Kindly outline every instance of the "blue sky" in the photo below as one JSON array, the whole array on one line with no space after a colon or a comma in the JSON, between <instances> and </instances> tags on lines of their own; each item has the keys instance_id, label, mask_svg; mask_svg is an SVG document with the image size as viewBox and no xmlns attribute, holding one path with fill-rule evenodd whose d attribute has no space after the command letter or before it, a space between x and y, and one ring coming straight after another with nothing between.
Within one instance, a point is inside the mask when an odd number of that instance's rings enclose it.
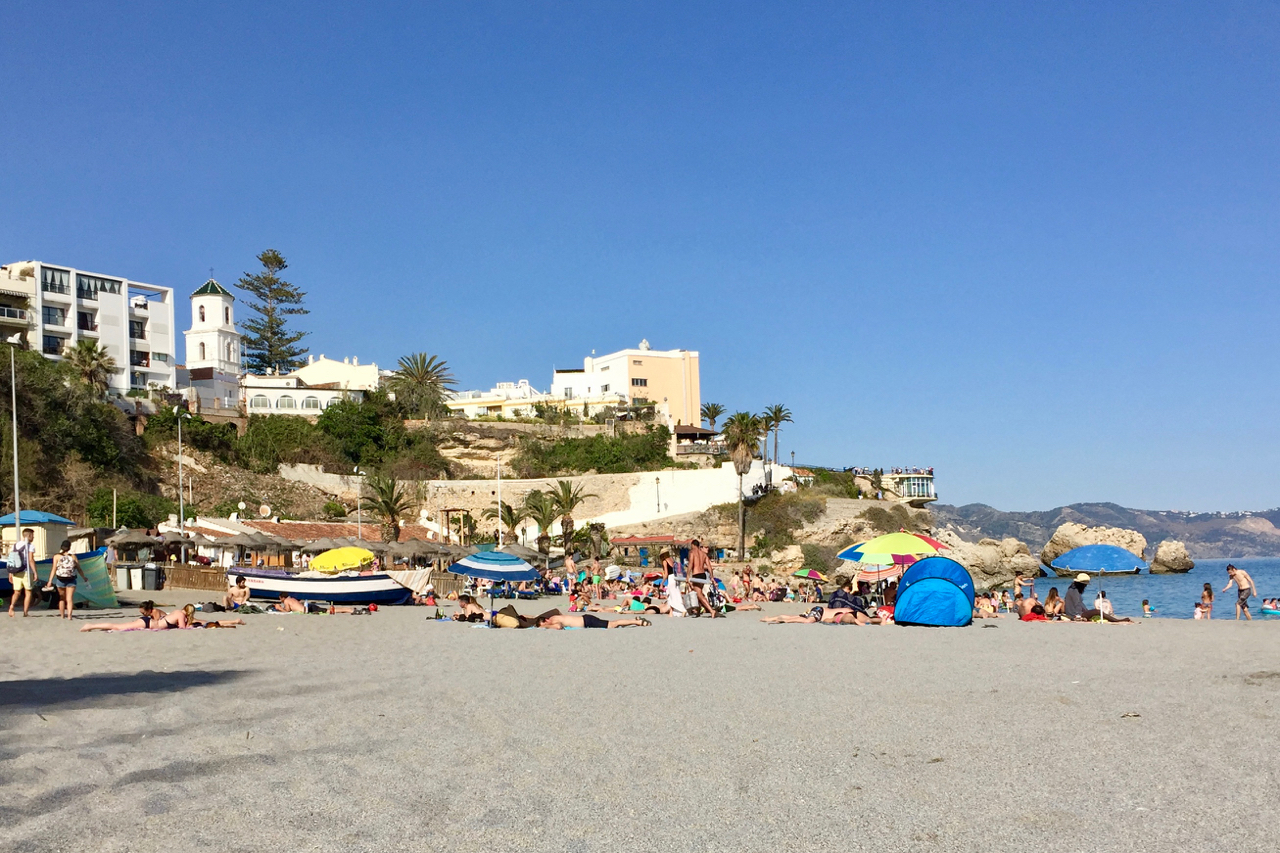
<instances>
[{"instance_id":1,"label":"blue sky","mask_svg":"<svg viewBox=\"0 0 1280 853\"><path fill-rule=\"evenodd\" d=\"M7 121L0 145L0 261L41 258L191 291L209 274L229 284L268 246L287 255L291 279L308 291L311 350L390 365L412 350L441 354L468 388L519 377L549 387L551 368L639 342L701 351L703 399L754 410L781 401L796 414L781 449L816 465L935 465L942 499L1032 510L1086 499L1151 508L1243 510L1280 505L1274 381L1277 310L1280 11L1274 4L614 4L82 4L9 3L2 17L11 51L0 85Z\"/></svg>"}]
</instances>

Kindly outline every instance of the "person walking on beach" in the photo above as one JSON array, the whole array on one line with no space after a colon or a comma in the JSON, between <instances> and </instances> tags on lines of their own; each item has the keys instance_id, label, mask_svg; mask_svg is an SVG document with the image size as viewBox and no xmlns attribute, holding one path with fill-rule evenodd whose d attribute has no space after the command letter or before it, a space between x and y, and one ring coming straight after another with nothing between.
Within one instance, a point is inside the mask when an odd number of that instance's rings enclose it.
<instances>
[{"instance_id":1,"label":"person walking on beach","mask_svg":"<svg viewBox=\"0 0 1280 853\"><path fill-rule=\"evenodd\" d=\"M77 575L88 582L77 557L70 552L71 540L63 540L59 553L53 558L53 572L50 580L59 597L58 602L60 617L73 620L74 599L77 583Z\"/></svg>"},{"instance_id":2,"label":"person walking on beach","mask_svg":"<svg viewBox=\"0 0 1280 853\"><path fill-rule=\"evenodd\" d=\"M1238 596L1236 604L1236 620L1240 620L1242 612L1247 621L1251 621L1251 615L1249 611L1249 599L1257 594L1256 585L1248 573L1230 564L1225 568L1229 576L1229 581L1222 591L1226 592L1234 584L1238 590Z\"/></svg>"},{"instance_id":3,"label":"person walking on beach","mask_svg":"<svg viewBox=\"0 0 1280 853\"><path fill-rule=\"evenodd\" d=\"M707 597L706 590L707 586L715 582L708 555L698 540L694 539L691 543L690 554L690 580L700 606L714 618L717 614L711 605Z\"/></svg>"},{"instance_id":4,"label":"person walking on beach","mask_svg":"<svg viewBox=\"0 0 1280 853\"><path fill-rule=\"evenodd\" d=\"M8 563L9 580L13 591L8 613L13 619L15 606L20 593L24 593L23 618L29 615L35 581L34 552L33 547L34 529L27 528L22 531L22 537L10 552Z\"/></svg>"}]
</instances>

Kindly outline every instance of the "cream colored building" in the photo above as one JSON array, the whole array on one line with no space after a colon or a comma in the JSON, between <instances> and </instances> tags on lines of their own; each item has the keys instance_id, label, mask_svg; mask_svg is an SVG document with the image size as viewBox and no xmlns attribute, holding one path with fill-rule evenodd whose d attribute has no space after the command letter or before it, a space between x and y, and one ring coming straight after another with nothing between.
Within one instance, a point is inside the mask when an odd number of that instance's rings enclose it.
<instances>
[{"instance_id":1,"label":"cream colored building","mask_svg":"<svg viewBox=\"0 0 1280 853\"><path fill-rule=\"evenodd\" d=\"M358 359L348 358L340 362L322 356L309 358L306 365L288 374L276 375L243 375L240 380L241 406L247 414L276 414L317 415L335 401L345 399L361 400L367 392L377 389L380 380L379 369L375 363L360 364Z\"/></svg>"},{"instance_id":2,"label":"cream colored building","mask_svg":"<svg viewBox=\"0 0 1280 853\"><path fill-rule=\"evenodd\" d=\"M652 403L660 413L664 411L670 426L700 424L700 403L699 352L684 350L654 350L645 339L636 349L627 349L599 357L585 357L583 369L554 370L551 392L551 398L575 406L575 401L615 398L621 401L620 405L646 405Z\"/></svg>"}]
</instances>

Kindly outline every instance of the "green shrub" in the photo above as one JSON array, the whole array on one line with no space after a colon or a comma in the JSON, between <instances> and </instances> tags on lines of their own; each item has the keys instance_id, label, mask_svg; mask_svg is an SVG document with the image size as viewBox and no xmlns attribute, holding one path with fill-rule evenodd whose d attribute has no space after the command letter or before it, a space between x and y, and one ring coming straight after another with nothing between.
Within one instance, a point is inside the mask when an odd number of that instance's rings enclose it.
<instances>
[{"instance_id":1,"label":"green shrub","mask_svg":"<svg viewBox=\"0 0 1280 853\"><path fill-rule=\"evenodd\" d=\"M362 465L379 466L403 446L405 435L403 423L395 407L382 392L374 392L360 402L345 400L332 403L318 418L316 428L327 437L345 461Z\"/></svg>"},{"instance_id":2,"label":"green shrub","mask_svg":"<svg viewBox=\"0 0 1280 853\"><path fill-rule=\"evenodd\" d=\"M235 442L234 461L240 466L259 473L274 473L282 462L321 464L338 462L339 456L333 441L305 418L286 415L250 415L244 435Z\"/></svg>"},{"instance_id":3,"label":"green shrub","mask_svg":"<svg viewBox=\"0 0 1280 853\"><path fill-rule=\"evenodd\" d=\"M901 529L913 533L924 533L929 530L928 515L913 513L906 505L894 503L886 506L874 506L867 508L860 516L878 529L885 532L895 532Z\"/></svg>"},{"instance_id":4,"label":"green shrub","mask_svg":"<svg viewBox=\"0 0 1280 853\"><path fill-rule=\"evenodd\" d=\"M671 434L665 426L648 427L644 432L611 436L599 435L583 438L564 438L551 442L529 437L521 437L519 451L513 463L518 476L524 478L537 478L578 474L591 470L601 473L626 473L661 470L675 466L667 452Z\"/></svg>"},{"instance_id":5,"label":"green shrub","mask_svg":"<svg viewBox=\"0 0 1280 853\"><path fill-rule=\"evenodd\" d=\"M749 535L763 536L773 550L794 544L794 533L803 527L806 523L815 521L826 509L826 498L806 491L786 493L771 492L746 508L746 530ZM732 507L736 519L736 505L725 505Z\"/></svg>"},{"instance_id":6,"label":"green shrub","mask_svg":"<svg viewBox=\"0 0 1280 853\"><path fill-rule=\"evenodd\" d=\"M197 414L184 419L182 426L182 437L184 445L203 451L213 453L224 460L229 457L237 442L237 432L233 423L210 423ZM176 440L178 416L167 406L160 409L147 419L144 436L148 446L153 447L163 441Z\"/></svg>"},{"instance_id":7,"label":"green shrub","mask_svg":"<svg viewBox=\"0 0 1280 853\"><path fill-rule=\"evenodd\" d=\"M328 501L323 506L322 511L325 517L331 519L344 519L347 515L347 510L344 505L336 501Z\"/></svg>"},{"instance_id":8,"label":"green shrub","mask_svg":"<svg viewBox=\"0 0 1280 853\"><path fill-rule=\"evenodd\" d=\"M120 490L117 495L115 511L116 525L133 528L153 528L178 510L177 504L173 501L158 495L148 494L130 490ZM99 488L94 492L87 505L88 523L93 526L112 526L113 493L111 488Z\"/></svg>"}]
</instances>

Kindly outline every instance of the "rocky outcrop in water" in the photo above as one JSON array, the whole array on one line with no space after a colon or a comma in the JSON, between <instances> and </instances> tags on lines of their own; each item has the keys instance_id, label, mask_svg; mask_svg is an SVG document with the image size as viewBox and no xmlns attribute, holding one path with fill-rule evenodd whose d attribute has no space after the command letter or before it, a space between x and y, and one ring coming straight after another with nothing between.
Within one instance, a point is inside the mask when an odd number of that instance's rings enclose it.
<instances>
[{"instance_id":1,"label":"rocky outcrop in water","mask_svg":"<svg viewBox=\"0 0 1280 853\"><path fill-rule=\"evenodd\" d=\"M1107 544L1121 547L1143 560L1147 544L1146 538L1137 531L1105 526L1092 527L1070 522L1059 526L1040 554L1040 561L1046 566L1051 566L1052 562L1063 554L1078 547L1091 544Z\"/></svg>"},{"instance_id":2,"label":"rocky outcrop in water","mask_svg":"<svg viewBox=\"0 0 1280 853\"><path fill-rule=\"evenodd\" d=\"M1184 543L1177 540L1165 540L1158 545L1154 559L1150 562L1150 570L1151 574L1176 573L1185 573L1194 568L1194 563L1191 559Z\"/></svg>"},{"instance_id":3,"label":"rocky outcrop in water","mask_svg":"<svg viewBox=\"0 0 1280 853\"><path fill-rule=\"evenodd\" d=\"M944 531L938 535L938 540L949 547L940 554L962 564L973 578L976 588L980 590L1009 584L1019 572L1030 579L1038 576L1043 572L1025 543L1011 537L1000 540L992 539L983 539L976 543L966 542L950 531Z\"/></svg>"}]
</instances>

